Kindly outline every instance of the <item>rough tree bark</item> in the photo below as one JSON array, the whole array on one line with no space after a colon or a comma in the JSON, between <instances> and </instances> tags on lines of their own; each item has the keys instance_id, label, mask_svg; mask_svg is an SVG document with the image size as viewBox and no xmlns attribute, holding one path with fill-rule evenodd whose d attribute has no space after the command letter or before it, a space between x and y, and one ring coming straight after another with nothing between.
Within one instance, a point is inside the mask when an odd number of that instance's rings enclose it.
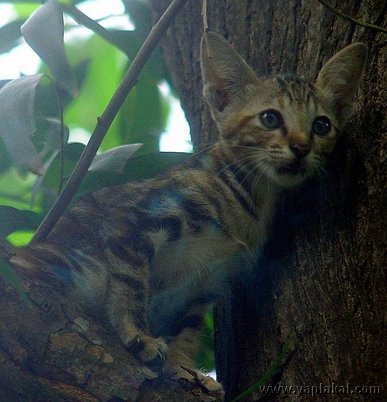
<instances>
[{"instance_id":1,"label":"rough tree bark","mask_svg":"<svg viewBox=\"0 0 387 402\"><path fill-rule=\"evenodd\" d=\"M369 62L356 101L355 112L332 159L327 176L285 196L279 206L277 221L263 261L256 270L256 280L253 286L247 286L241 281L217 308L216 350L218 375L227 390L227 400L231 400L265 374L284 343L289 353L285 363L271 379L271 383L299 387L344 386L316 396L306 393L304 400L352 400L367 401L386 400L386 358L384 316L386 310L385 267L386 232L385 217L387 105L386 92L386 35L357 26L335 16L317 1L249 0L208 0L209 28L224 35L246 59L253 66L262 74L291 72L314 78L323 63L339 49L354 41L364 41L369 47ZM164 54L170 69L191 129L192 138L197 149L201 149L215 138L217 134L201 96L199 45L201 33L200 1L192 1L178 17L163 44ZM352 17L380 25L385 24L387 5L384 0L332 1L331 4ZM258 392L243 400L299 400L295 394L265 394ZM346 391L347 384L352 389L357 386L376 386L373 393L338 394ZM170 0L149 0L155 15L160 15Z\"/></svg>"},{"instance_id":2,"label":"rough tree bark","mask_svg":"<svg viewBox=\"0 0 387 402\"><path fill-rule=\"evenodd\" d=\"M22 286L30 302L30 306L18 295L14 288L0 281L0 400L7 402L30 401L64 401L97 402L103 401L150 402L164 401L175 402L216 402L216 397L210 394L198 384L158 377L157 367L146 367L123 347L118 338L103 325L90 318L69 300L50 288L47 283L33 280L27 272L24 276L19 273Z\"/></svg>"}]
</instances>

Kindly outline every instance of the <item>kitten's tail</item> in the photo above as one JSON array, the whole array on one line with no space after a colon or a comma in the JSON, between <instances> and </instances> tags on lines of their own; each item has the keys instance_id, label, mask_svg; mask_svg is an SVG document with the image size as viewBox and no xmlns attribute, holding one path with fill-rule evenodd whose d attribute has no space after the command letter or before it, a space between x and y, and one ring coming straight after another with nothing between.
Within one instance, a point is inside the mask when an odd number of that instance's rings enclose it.
<instances>
[{"instance_id":1,"label":"kitten's tail","mask_svg":"<svg viewBox=\"0 0 387 402\"><path fill-rule=\"evenodd\" d=\"M18 272L24 273L30 277L50 283L57 288L62 288L71 278L71 264L55 246L47 243L44 243L32 246L27 246L20 248L12 247L9 251L11 254L8 260L12 267Z\"/></svg>"},{"instance_id":2,"label":"kitten's tail","mask_svg":"<svg viewBox=\"0 0 387 402\"><path fill-rule=\"evenodd\" d=\"M41 281L50 285L60 293L67 294L70 290L72 293L72 297L83 301L87 300L89 304L98 304L106 296L109 272L106 265L96 257L90 256L77 249L68 249L64 250L58 245L48 242L44 242L21 248L14 248L12 256L9 260L10 264L15 268L16 272L27 277Z\"/></svg>"}]
</instances>

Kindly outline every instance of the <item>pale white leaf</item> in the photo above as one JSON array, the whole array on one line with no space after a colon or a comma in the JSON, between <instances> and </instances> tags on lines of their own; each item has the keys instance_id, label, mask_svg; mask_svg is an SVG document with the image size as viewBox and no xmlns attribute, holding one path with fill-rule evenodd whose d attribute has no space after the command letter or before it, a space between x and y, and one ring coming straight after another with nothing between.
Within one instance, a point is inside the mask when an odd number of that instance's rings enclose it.
<instances>
[{"instance_id":1,"label":"pale white leaf","mask_svg":"<svg viewBox=\"0 0 387 402\"><path fill-rule=\"evenodd\" d=\"M15 164L27 169L32 172L39 175L43 174L44 170L42 162L31 140L32 135L36 132L35 115L34 107L35 103L36 88L42 76L42 74L23 77L10 81L0 89L0 136L4 143L7 150Z\"/></svg>"},{"instance_id":2,"label":"pale white leaf","mask_svg":"<svg viewBox=\"0 0 387 402\"><path fill-rule=\"evenodd\" d=\"M118 173L122 173L124 167L129 158L144 144L129 144L115 147L96 156L93 161L89 168L89 171L98 172L105 171Z\"/></svg>"},{"instance_id":3,"label":"pale white leaf","mask_svg":"<svg viewBox=\"0 0 387 402\"><path fill-rule=\"evenodd\" d=\"M54 0L49 0L36 10L21 27L21 32L25 40L40 57L49 68L60 85L70 93L75 95L77 91L74 77L71 70L65 53L64 44L64 30L63 13L60 4Z\"/></svg>"}]
</instances>

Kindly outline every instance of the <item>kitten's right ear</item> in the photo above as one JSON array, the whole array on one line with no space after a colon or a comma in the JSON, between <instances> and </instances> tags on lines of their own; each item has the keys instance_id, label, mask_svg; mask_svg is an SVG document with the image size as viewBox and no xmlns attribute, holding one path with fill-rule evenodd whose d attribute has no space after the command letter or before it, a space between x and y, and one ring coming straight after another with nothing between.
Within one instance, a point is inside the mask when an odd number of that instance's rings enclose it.
<instances>
[{"instance_id":1,"label":"kitten's right ear","mask_svg":"<svg viewBox=\"0 0 387 402\"><path fill-rule=\"evenodd\" d=\"M350 45L346 47L333 56L322 68L317 78L316 85L324 93L331 104L336 115L340 122L347 120L351 112L353 100L359 82L366 63L367 55L367 48L365 44L359 42Z\"/></svg>"},{"instance_id":2,"label":"kitten's right ear","mask_svg":"<svg viewBox=\"0 0 387 402\"><path fill-rule=\"evenodd\" d=\"M233 103L236 99L242 99L249 91L253 84L257 84L259 81L256 75L243 59L230 45L223 37L216 33L212 32L205 32L202 38L201 45L201 66L203 81L203 94L209 105L213 113L222 112L228 105Z\"/></svg>"}]
</instances>

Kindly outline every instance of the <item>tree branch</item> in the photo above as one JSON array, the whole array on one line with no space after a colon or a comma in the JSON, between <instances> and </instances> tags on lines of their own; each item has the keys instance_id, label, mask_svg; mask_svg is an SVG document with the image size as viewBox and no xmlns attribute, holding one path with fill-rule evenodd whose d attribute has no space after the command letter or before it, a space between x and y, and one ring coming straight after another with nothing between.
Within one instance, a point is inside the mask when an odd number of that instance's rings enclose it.
<instances>
[{"instance_id":1,"label":"tree branch","mask_svg":"<svg viewBox=\"0 0 387 402\"><path fill-rule=\"evenodd\" d=\"M207 0L203 0L202 3L202 11L201 16L202 14L203 31L206 32L207 32L209 28L208 27L207 9Z\"/></svg>"},{"instance_id":2,"label":"tree branch","mask_svg":"<svg viewBox=\"0 0 387 402\"><path fill-rule=\"evenodd\" d=\"M107 29L102 26L96 21L92 19L85 14L73 5L69 4L60 3L61 6L64 12L69 15L77 22L81 25L89 29L101 37L108 42L116 47L119 47L126 55L127 50L120 46L115 39L115 36Z\"/></svg>"},{"instance_id":3,"label":"tree branch","mask_svg":"<svg viewBox=\"0 0 387 402\"><path fill-rule=\"evenodd\" d=\"M99 117L96 127L74 170L62 192L37 230L30 243L33 244L46 238L71 201L87 171L106 133L130 91L136 83L138 76L152 52L160 40L175 16L183 6L187 0L174 0L153 28L134 59L124 77L121 83L113 95L101 117Z\"/></svg>"},{"instance_id":4,"label":"tree branch","mask_svg":"<svg viewBox=\"0 0 387 402\"><path fill-rule=\"evenodd\" d=\"M345 14L333 7L324 0L318 0L322 5L328 9L334 14L337 16L356 24L357 25L370 29L376 30L385 33L387 33L387 29L379 26L355 19Z\"/></svg>"}]
</instances>

